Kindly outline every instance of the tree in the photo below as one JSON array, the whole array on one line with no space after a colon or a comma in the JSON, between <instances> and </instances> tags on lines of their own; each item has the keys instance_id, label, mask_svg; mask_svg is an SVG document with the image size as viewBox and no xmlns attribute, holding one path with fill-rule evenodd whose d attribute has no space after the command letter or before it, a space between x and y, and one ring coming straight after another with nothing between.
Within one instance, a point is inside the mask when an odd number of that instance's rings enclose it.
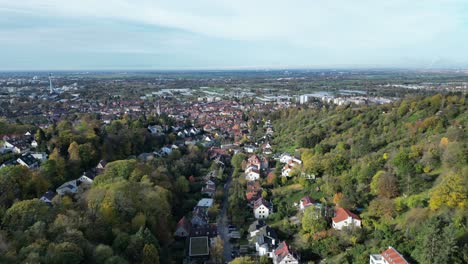
<instances>
[{"instance_id":1,"label":"tree","mask_svg":"<svg viewBox=\"0 0 468 264\"><path fill-rule=\"evenodd\" d=\"M418 233L416 240L416 247L412 254L412 255L420 264L438 263L442 264L447 263L452 263L452 256L456 249L456 236L453 224L449 224L437 216L424 222Z\"/></svg>"},{"instance_id":2,"label":"tree","mask_svg":"<svg viewBox=\"0 0 468 264\"><path fill-rule=\"evenodd\" d=\"M69 146L68 150L69 158L70 161L79 162L77 163L81 162L81 159L79 151L79 145L76 143L78 142L73 141Z\"/></svg>"},{"instance_id":3,"label":"tree","mask_svg":"<svg viewBox=\"0 0 468 264\"><path fill-rule=\"evenodd\" d=\"M220 236L217 236L214 240L213 244L211 246L210 251L211 257L214 263L224 263L224 243Z\"/></svg>"},{"instance_id":4,"label":"tree","mask_svg":"<svg viewBox=\"0 0 468 264\"><path fill-rule=\"evenodd\" d=\"M384 171L380 171L375 174L373 178L370 186L371 188L371 192L385 198L393 198L397 196L398 194L398 183L396 178L393 174L385 173Z\"/></svg>"},{"instance_id":5,"label":"tree","mask_svg":"<svg viewBox=\"0 0 468 264\"><path fill-rule=\"evenodd\" d=\"M159 264L160 262L159 258L159 254L156 247L152 244L145 244L144 248L143 249L143 257L142 264Z\"/></svg>"},{"instance_id":6,"label":"tree","mask_svg":"<svg viewBox=\"0 0 468 264\"><path fill-rule=\"evenodd\" d=\"M231 160L231 165L236 169L240 170L242 166L242 162L248 157L244 154L242 153L238 153L234 155Z\"/></svg>"},{"instance_id":7,"label":"tree","mask_svg":"<svg viewBox=\"0 0 468 264\"><path fill-rule=\"evenodd\" d=\"M66 242L57 244L53 243L49 245L47 252L47 256L48 263L59 264L77 264L81 263L84 257L83 250L74 243Z\"/></svg>"},{"instance_id":8,"label":"tree","mask_svg":"<svg viewBox=\"0 0 468 264\"><path fill-rule=\"evenodd\" d=\"M440 183L434 187L431 193L431 197L429 203L429 207L434 210L439 208L443 206L465 208L467 207L468 192L467 185L468 187L467 169L462 172L450 172L446 175L442 175L442 179Z\"/></svg>"},{"instance_id":9,"label":"tree","mask_svg":"<svg viewBox=\"0 0 468 264\"><path fill-rule=\"evenodd\" d=\"M231 260L230 264L255 264L255 260L254 262L250 257L239 257L237 258L235 258L232 262Z\"/></svg>"},{"instance_id":10,"label":"tree","mask_svg":"<svg viewBox=\"0 0 468 264\"><path fill-rule=\"evenodd\" d=\"M320 213L314 206L309 206L311 207L306 208L304 212L304 214L302 218L302 228L305 232L309 233L314 234L327 228L327 221L322 217Z\"/></svg>"},{"instance_id":11,"label":"tree","mask_svg":"<svg viewBox=\"0 0 468 264\"><path fill-rule=\"evenodd\" d=\"M179 176L176 181L174 185L175 185L175 190L179 193L187 193L189 190L189 183L187 179L183 176Z\"/></svg>"},{"instance_id":12,"label":"tree","mask_svg":"<svg viewBox=\"0 0 468 264\"><path fill-rule=\"evenodd\" d=\"M113 256L113 251L111 247L107 245L101 244L99 244L94 250L94 259L97 264L102 264L106 262L109 258Z\"/></svg>"},{"instance_id":13,"label":"tree","mask_svg":"<svg viewBox=\"0 0 468 264\"><path fill-rule=\"evenodd\" d=\"M38 199L33 199L31 200L27 200L21 201L16 203L6 211L5 215L3 218L3 224L8 230L13 231L17 230L20 231L24 231L38 221L48 222L51 216L51 209L43 202Z\"/></svg>"}]
</instances>

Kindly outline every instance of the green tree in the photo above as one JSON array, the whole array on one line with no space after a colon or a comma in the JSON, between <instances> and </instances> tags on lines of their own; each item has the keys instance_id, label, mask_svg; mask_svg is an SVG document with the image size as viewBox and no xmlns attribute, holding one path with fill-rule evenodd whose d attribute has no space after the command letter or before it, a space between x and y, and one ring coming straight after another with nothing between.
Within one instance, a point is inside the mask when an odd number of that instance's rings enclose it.
<instances>
[{"instance_id":1,"label":"green tree","mask_svg":"<svg viewBox=\"0 0 468 264\"><path fill-rule=\"evenodd\" d=\"M51 209L43 202L38 199L34 199L30 200L26 200L17 202L11 207L7 210L3 219L3 224L8 230L13 231L17 230L20 231L24 231L38 221L48 222L51 216Z\"/></svg>"},{"instance_id":2,"label":"green tree","mask_svg":"<svg viewBox=\"0 0 468 264\"><path fill-rule=\"evenodd\" d=\"M324 230L327 228L327 221L322 217L320 213L314 206L309 206L311 207L306 208L304 212L304 214L302 218L302 228L305 232L309 233L314 234L317 232Z\"/></svg>"},{"instance_id":3,"label":"green tree","mask_svg":"<svg viewBox=\"0 0 468 264\"><path fill-rule=\"evenodd\" d=\"M47 252L47 257L48 263L59 264L77 264L81 263L84 257L83 251L80 247L73 243L67 242L57 244L53 243L49 245Z\"/></svg>"},{"instance_id":4,"label":"green tree","mask_svg":"<svg viewBox=\"0 0 468 264\"><path fill-rule=\"evenodd\" d=\"M412 255L420 264L438 263L442 264L447 263L452 263L452 259L453 255L456 250L456 233L453 224L449 224L438 217L435 217L425 221L418 233L416 240L416 247L412 254Z\"/></svg>"},{"instance_id":5,"label":"green tree","mask_svg":"<svg viewBox=\"0 0 468 264\"><path fill-rule=\"evenodd\" d=\"M111 247L107 245L101 244L99 244L94 250L94 256L93 254L94 259L97 264L102 264L106 262L109 258L113 256L113 251Z\"/></svg>"}]
</instances>

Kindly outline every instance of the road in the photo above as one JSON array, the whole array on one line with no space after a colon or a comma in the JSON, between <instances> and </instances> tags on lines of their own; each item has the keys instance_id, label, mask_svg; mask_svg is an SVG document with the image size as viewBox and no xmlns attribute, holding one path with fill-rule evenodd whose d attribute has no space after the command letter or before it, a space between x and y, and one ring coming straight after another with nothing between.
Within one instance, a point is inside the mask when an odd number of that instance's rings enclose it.
<instances>
[{"instance_id":1,"label":"road","mask_svg":"<svg viewBox=\"0 0 468 264\"><path fill-rule=\"evenodd\" d=\"M218 231L219 236L221 237L224 243L224 257L226 262L229 262L231 259L232 246L229 240L229 236L228 227L229 224L227 216L227 210L229 206L228 195L229 195L229 191L232 179L232 175L230 174L228 179L225 185L224 192L222 207L220 214L217 225Z\"/></svg>"}]
</instances>

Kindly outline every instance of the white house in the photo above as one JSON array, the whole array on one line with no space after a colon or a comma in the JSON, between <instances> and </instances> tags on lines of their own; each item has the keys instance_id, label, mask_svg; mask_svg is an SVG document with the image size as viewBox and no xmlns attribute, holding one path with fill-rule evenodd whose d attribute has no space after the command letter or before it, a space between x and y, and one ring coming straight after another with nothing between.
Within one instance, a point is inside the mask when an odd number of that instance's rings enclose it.
<instances>
[{"instance_id":1,"label":"white house","mask_svg":"<svg viewBox=\"0 0 468 264\"><path fill-rule=\"evenodd\" d=\"M256 244L255 245L256 251L257 251L259 256L266 256L270 258L273 258L273 253L279 241L276 233L274 229L273 229L268 226L263 226L258 230L252 238L251 242Z\"/></svg>"},{"instance_id":2,"label":"white house","mask_svg":"<svg viewBox=\"0 0 468 264\"><path fill-rule=\"evenodd\" d=\"M341 230L345 227L356 227L360 228L361 226L361 219L355 214L346 209L342 208L337 208L335 211L335 217L332 218L332 224L333 228L337 230Z\"/></svg>"},{"instance_id":3,"label":"white house","mask_svg":"<svg viewBox=\"0 0 468 264\"><path fill-rule=\"evenodd\" d=\"M38 142L36 140L32 140L31 145L31 147L36 148L38 146Z\"/></svg>"},{"instance_id":4,"label":"white house","mask_svg":"<svg viewBox=\"0 0 468 264\"><path fill-rule=\"evenodd\" d=\"M254 214L256 219L267 219L270 213L270 203L264 199L262 198L260 198L254 202Z\"/></svg>"},{"instance_id":5,"label":"white house","mask_svg":"<svg viewBox=\"0 0 468 264\"><path fill-rule=\"evenodd\" d=\"M387 250L384 251L380 254L374 254L370 255L370 258L369 263L372 264L406 264L410 263L408 262L404 258L397 250L390 246Z\"/></svg>"},{"instance_id":6,"label":"white house","mask_svg":"<svg viewBox=\"0 0 468 264\"><path fill-rule=\"evenodd\" d=\"M277 248L274 252L273 257L273 263L276 264L299 264L299 257L296 253L291 250L285 241L281 243L280 243Z\"/></svg>"},{"instance_id":7,"label":"white house","mask_svg":"<svg viewBox=\"0 0 468 264\"><path fill-rule=\"evenodd\" d=\"M250 181L254 181L259 179L260 177L260 172L256 167L252 166L251 166L246 169L245 174L246 180Z\"/></svg>"},{"instance_id":8,"label":"white house","mask_svg":"<svg viewBox=\"0 0 468 264\"><path fill-rule=\"evenodd\" d=\"M287 163L294 158L289 154L285 153L283 153L280 157L280 159L279 159L281 163Z\"/></svg>"}]
</instances>

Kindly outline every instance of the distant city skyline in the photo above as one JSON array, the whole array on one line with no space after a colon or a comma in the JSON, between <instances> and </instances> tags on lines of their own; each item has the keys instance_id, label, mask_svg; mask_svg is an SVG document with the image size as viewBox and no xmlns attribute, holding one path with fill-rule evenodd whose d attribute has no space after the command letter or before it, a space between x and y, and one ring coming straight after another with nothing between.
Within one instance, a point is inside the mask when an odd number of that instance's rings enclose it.
<instances>
[{"instance_id":1,"label":"distant city skyline","mask_svg":"<svg viewBox=\"0 0 468 264\"><path fill-rule=\"evenodd\" d=\"M421 69L444 68L468 68L468 0L384 1L359 0L355 1L343 0L294 1L278 0L239 1L217 0L184 1L114 0L70 0L66 1L50 0L0 0L0 70L127 70L248 69L325 68L413 68Z\"/></svg>"}]
</instances>

